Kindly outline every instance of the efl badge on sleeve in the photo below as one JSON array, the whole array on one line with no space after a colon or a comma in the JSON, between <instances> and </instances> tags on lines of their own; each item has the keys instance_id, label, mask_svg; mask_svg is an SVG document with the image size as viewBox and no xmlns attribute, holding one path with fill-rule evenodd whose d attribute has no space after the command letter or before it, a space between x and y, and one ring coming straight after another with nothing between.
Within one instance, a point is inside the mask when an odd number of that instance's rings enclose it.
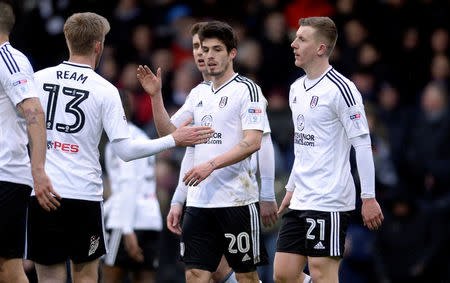
<instances>
[{"instance_id":1,"label":"efl badge on sleeve","mask_svg":"<svg viewBox=\"0 0 450 283\"><path fill-rule=\"evenodd\" d=\"M220 108L222 108L226 106L228 98L227 96L222 96L224 97L221 97L219 105Z\"/></svg>"},{"instance_id":2,"label":"efl badge on sleeve","mask_svg":"<svg viewBox=\"0 0 450 283\"><path fill-rule=\"evenodd\" d=\"M317 96L312 96L311 102L310 103L310 107L313 108L317 106L318 101L319 97Z\"/></svg>"}]
</instances>

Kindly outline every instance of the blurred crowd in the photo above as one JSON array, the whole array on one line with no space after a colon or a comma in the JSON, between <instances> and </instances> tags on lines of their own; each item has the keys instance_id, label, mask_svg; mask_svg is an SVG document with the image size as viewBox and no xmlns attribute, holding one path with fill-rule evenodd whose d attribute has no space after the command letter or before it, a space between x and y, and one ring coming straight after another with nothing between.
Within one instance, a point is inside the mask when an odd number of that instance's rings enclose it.
<instances>
[{"instance_id":1,"label":"blurred crowd","mask_svg":"<svg viewBox=\"0 0 450 283\"><path fill-rule=\"evenodd\" d=\"M187 1L164 0L22 0L19 4L17 24L11 35L11 42L28 56L36 71L68 59L62 29L65 19L75 11L95 11L110 20L111 30L106 38L104 55L97 71L121 90L128 92L133 97L134 111L132 121L153 137L157 137L152 118L150 97L145 94L136 78L136 69L139 64L149 65L151 69L162 68L163 93L166 104L172 113L180 107L191 89L202 80L193 62L190 26L197 21L222 20L231 24L238 34L239 46L234 69L258 83L268 101L268 113L276 155L276 189L279 200L284 196L284 186L293 162L293 127L288 103L289 85L304 72L294 66L294 59L290 44L297 29L299 18L313 16L329 16L336 22L339 33L338 42L331 59L331 65L354 82L362 94L370 127L376 172L377 197L383 209L385 221L381 229L375 234L362 226L360 212L356 211L348 232L345 257L341 267L341 282L450 282L450 260L447 255L450 248L450 118L449 104L449 20L450 2L445 0L232 0L193 0ZM157 163L158 189L163 215L167 214L171 197L177 183L178 166L183 155L182 148L159 154ZM178 251L177 238L165 229L158 278L163 282L183 282L183 267L177 258ZM266 231L267 245L273 255L277 228ZM263 282L271 282L271 266L261 270ZM355 167L354 176L358 179Z\"/></svg>"}]
</instances>

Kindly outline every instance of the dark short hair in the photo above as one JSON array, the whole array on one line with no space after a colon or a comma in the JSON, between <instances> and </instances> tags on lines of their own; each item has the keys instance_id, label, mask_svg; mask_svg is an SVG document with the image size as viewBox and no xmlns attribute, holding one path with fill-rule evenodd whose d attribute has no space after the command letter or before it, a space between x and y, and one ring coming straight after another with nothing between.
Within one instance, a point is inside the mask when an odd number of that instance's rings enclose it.
<instances>
[{"instance_id":1,"label":"dark short hair","mask_svg":"<svg viewBox=\"0 0 450 283\"><path fill-rule=\"evenodd\" d=\"M208 23L206 22L198 22L194 24L191 27L190 33L192 37L197 34L198 34L199 30L205 25Z\"/></svg>"},{"instance_id":2,"label":"dark short hair","mask_svg":"<svg viewBox=\"0 0 450 283\"><path fill-rule=\"evenodd\" d=\"M9 35L15 23L15 17L13 5L11 1L4 0L0 0L0 32L4 33Z\"/></svg>"},{"instance_id":3,"label":"dark short hair","mask_svg":"<svg viewBox=\"0 0 450 283\"><path fill-rule=\"evenodd\" d=\"M233 49L237 47L237 38L233 29L230 25L224 22L216 21L211 21L202 26L198 32L200 41L204 41L204 39L211 38L215 38L221 41L226 46L228 53Z\"/></svg>"},{"instance_id":4,"label":"dark short hair","mask_svg":"<svg viewBox=\"0 0 450 283\"><path fill-rule=\"evenodd\" d=\"M326 53L327 56L330 56L336 44L337 38L337 29L335 23L328 17L311 17L307 18L301 18L299 21L300 26L309 26L315 29L315 33L320 40L323 40L327 48Z\"/></svg>"}]
</instances>

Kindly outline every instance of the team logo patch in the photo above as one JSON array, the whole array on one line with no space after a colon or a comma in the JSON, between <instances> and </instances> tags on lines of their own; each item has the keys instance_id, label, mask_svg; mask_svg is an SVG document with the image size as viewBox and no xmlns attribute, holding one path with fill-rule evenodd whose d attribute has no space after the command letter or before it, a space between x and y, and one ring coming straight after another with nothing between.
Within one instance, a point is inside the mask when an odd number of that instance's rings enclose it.
<instances>
[{"instance_id":1,"label":"team logo patch","mask_svg":"<svg viewBox=\"0 0 450 283\"><path fill-rule=\"evenodd\" d=\"M207 126L212 127L213 123L213 119L211 115L207 115L203 117L201 121L201 125L203 126Z\"/></svg>"},{"instance_id":2,"label":"team logo patch","mask_svg":"<svg viewBox=\"0 0 450 283\"><path fill-rule=\"evenodd\" d=\"M299 114L297 118L297 128L300 132L301 131L304 129L305 125L305 120L303 115L301 114Z\"/></svg>"},{"instance_id":3,"label":"team logo patch","mask_svg":"<svg viewBox=\"0 0 450 283\"><path fill-rule=\"evenodd\" d=\"M219 103L219 107L222 108L226 106L228 98L227 96L223 96L223 98L222 96Z\"/></svg>"},{"instance_id":4,"label":"team logo patch","mask_svg":"<svg viewBox=\"0 0 450 283\"><path fill-rule=\"evenodd\" d=\"M359 113L352 115L350 117L351 120L355 120L360 118L361 116L361 114Z\"/></svg>"},{"instance_id":5,"label":"team logo patch","mask_svg":"<svg viewBox=\"0 0 450 283\"><path fill-rule=\"evenodd\" d=\"M262 109L254 108L249 108L248 111L249 113L256 114L262 113Z\"/></svg>"},{"instance_id":6,"label":"team logo patch","mask_svg":"<svg viewBox=\"0 0 450 283\"><path fill-rule=\"evenodd\" d=\"M312 108L316 107L318 102L319 98L318 96L312 96L311 102L310 103L310 107Z\"/></svg>"},{"instance_id":7,"label":"team logo patch","mask_svg":"<svg viewBox=\"0 0 450 283\"><path fill-rule=\"evenodd\" d=\"M24 84L27 83L27 79L22 79L20 80L19 80L13 83L13 86L16 86L20 84Z\"/></svg>"},{"instance_id":8,"label":"team logo patch","mask_svg":"<svg viewBox=\"0 0 450 283\"><path fill-rule=\"evenodd\" d=\"M95 236L91 236L90 241L90 246L88 254L88 256L90 256L95 253L95 252L97 249L99 245L99 240L100 238Z\"/></svg>"}]
</instances>

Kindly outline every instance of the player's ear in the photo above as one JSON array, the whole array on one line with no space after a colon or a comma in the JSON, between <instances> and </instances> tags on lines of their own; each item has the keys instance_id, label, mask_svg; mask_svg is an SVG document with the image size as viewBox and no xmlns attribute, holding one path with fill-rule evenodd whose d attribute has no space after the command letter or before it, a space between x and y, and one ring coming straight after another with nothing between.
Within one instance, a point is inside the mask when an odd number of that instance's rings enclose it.
<instances>
[{"instance_id":1,"label":"player's ear","mask_svg":"<svg viewBox=\"0 0 450 283\"><path fill-rule=\"evenodd\" d=\"M100 53L102 49L102 43L98 41L95 42L95 48L94 46L95 53Z\"/></svg>"},{"instance_id":2,"label":"player's ear","mask_svg":"<svg viewBox=\"0 0 450 283\"><path fill-rule=\"evenodd\" d=\"M321 43L318 48L317 53L318 56L321 56L325 54L327 49L327 46L323 43Z\"/></svg>"},{"instance_id":3,"label":"player's ear","mask_svg":"<svg viewBox=\"0 0 450 283\"><path fill-rule=\"evenodd\" d=\"M237 51L237 50L238 49L234 48L230 51L229 55L230 55L232 60L236 57Z\"/></svg>"}]
</instances>

